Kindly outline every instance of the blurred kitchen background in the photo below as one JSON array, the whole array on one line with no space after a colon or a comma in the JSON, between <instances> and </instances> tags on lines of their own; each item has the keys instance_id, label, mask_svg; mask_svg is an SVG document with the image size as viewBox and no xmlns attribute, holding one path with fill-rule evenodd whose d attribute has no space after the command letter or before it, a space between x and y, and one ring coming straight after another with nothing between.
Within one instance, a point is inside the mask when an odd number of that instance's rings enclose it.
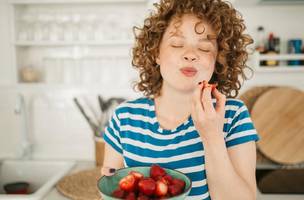
<instances>
[{"instance_id":1,"label":"blurred kitchen background","mask_svg":"<svg viewBox=\"0 0 304 200\"><path fill-rule=\"evenodd\" d=\"M26 158L34 160L62 160L95 162L96 129L101 129L104 124L104 116L117 101L113 101L111 105L106 105L110 98L132 99L141 95L132 91L132 81L137 80L137 74L131 65L131 49L133 45L132 25L141 25L144 18L155 1L149 0L0 0L0 160ZM258 87L260 91L266 88L288 86L300 91L304 89L304 51L303 47L304 33L304 1L296 0L229 0L243 15L247 28L247 32L254 38L255 42L251 47L248 65L252 67L254 74L251 80L245 82L241 90L241 95L253 88ZM279 166L279 164L268 162L264 164L258 163L258 167L271 168ZM82 113L76 104L76 100L83 109ZM276 197L272 199L287 199L287 197ZM301 162L296 164L301 167Z\"/></svg>"}]
</instances>

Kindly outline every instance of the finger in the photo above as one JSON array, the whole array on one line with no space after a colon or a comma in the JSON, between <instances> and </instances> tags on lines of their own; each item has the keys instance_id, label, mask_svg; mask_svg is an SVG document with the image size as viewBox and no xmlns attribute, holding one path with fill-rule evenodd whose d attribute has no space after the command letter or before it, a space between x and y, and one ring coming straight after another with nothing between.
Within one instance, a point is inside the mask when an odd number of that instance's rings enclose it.
<instances>
[{"instance_id":1,"label":"finger","mask_svg":"<svg viewBox=\"0 0 304 200\"><path fill-rule=\"evenodd\" d=\"M215 109L217 113L219 113L224 114L225 110L226 96L218 91L217 88L214 88L212 91L213 96L216 98L216 105Z\"/></svg>"},{"instance_id":2,"label":"finger","mask_svg":"<svg viewBox=\"0 0 304 200\"><path fill-rule=\"evenodd\" d=\"M205 86L202 92L202 100L201 98L203 106L205 112L210 113L210 114L215 112L214 105L213 107L211 92L212 89L211 85L207 84L206 88Z\"/></svg>"},{"instance_id":3,"label":"finger","mask_svg":"<svg viewBox=\"0 0 304 200\"><path fill-rule=\"evenodd\" d=\"M116 169L114 168L106 167L102 167L101 170L102 175L109 176L111 176L115 174Z\"/></svg>"},{"instance_id":4,"label":"finger","mask_svg":"<svg viewBox=\"0 0 304 200\"><path fill-rule=\"evenodd\" d=\"M201 98L202 92L203 84L200 84L195 88L192 99L193 109L194 109L193 112L196 112L192 114L198 113L202 113L203 111L203 106L201 102Z\"/></svg>"}]
</instances>

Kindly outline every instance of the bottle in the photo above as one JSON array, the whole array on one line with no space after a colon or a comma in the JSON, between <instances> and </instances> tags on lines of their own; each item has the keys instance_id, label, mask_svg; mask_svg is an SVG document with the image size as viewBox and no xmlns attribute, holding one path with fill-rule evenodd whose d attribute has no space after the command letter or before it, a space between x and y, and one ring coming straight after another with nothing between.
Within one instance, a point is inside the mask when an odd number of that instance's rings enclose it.
<instances>
[{"instance_id":1,"label":"bottle","mask_svg":"<svg viewBox=\"0 0 304 200\"><path fill-rule=\"evenodd\" d=\"M270 33L268 39L268 46L266 54L269 55L276 55L280 52L277 52L279 48L279 43L279 39L277 39L275 38L273 33ZM266 63L267 66L276 66L278 65L278 61L276 60L267 60ZM277 45L278 47L276 47Z\"/></svg>"},{"instance_id":2,"label":"bottle","mask_svg":"<svg viewBox=\"0 0 304 200\"><path fill-rule=\"evenodd\" d=\"M265 35L265 31L263 26L259 26L257 29L257 39L256 43L255 50L262 54L263 53L265 53L266 49L266 43L265 39L266 39Z\"/></svg>"}]
</instances>

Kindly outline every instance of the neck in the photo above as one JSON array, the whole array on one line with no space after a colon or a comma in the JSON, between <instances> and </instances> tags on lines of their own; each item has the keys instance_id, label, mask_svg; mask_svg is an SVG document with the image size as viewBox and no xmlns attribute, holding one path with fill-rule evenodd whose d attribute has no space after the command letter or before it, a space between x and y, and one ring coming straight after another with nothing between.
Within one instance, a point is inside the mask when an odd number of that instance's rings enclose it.
<instances>
[{"instance_id":1,"label":"neck","mask_svg":"<svg viewBox=\"0 0 304 200\"><path fill-rule=\"evenodd\" d=\"M193 91L188 91L190 92L186 93L183 91L179 91L165 84L163 84L161 91L161 95L155 98L156 110L157 115L162 116L166 116L166 118L173 120L178 120L186 118L190 115L191 111L191 100L193 93Z\"/></svg>"}]
</instances>

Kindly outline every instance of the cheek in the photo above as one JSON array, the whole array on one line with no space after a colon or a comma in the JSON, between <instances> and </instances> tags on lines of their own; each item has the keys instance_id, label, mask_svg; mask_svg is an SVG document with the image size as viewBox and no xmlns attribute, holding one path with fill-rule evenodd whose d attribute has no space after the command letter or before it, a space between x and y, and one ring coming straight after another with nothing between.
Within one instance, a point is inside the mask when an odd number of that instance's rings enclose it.
<instances>
[{"instance_id":1,"label":"cheek","mask_svg":"<svg viewBox=\"0 0 304 200\"><path fill-rule=\"evenodd\" d=\"M212 54L208 54L210 55L206 55L202 57L202 61L203 61L202 63L203 69L207 71L212 71L212 73L215 67L216 59L216 57Z\"/></svg>"}]
</instances>

